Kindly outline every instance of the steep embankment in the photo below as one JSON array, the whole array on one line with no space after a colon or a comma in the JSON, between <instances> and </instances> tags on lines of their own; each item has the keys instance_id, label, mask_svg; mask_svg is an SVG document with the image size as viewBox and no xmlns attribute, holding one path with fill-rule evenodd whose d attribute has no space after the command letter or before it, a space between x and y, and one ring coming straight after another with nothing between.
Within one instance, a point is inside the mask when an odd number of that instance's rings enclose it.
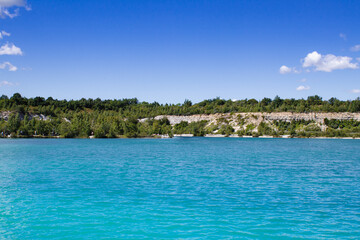
<instances>
[{"instance_id":1,"label":"steep embankment","mask_svg":"<svg viewBox=\"0 0 360 240\"><path fill-rule=\"evenodd\" d=\"M255 126L255 131L262 122L267 124L272 125L274 121L283 121L287 122L296 121L313 121L315 125L319 126L323 132L327 128L324 123L324 119L349 120L353 120L360 121L360 113L351 113L347 112L341 113L302 113L280 112L265 113L257 112L250 112L246 113L229 113L225 114L195 115L185 116L163 115L155 117L156 120L167 118L172 126L183 121L190 123L193 122L208 121L207 126L223 124L223 123L228 124L233 127L235 131L246 129L247 126L251 124ZM144 121L147 119L142 119L139 121Z\"/></svg>"},{"instance_id":2,"label":"steep embankment","mask_svg":"<svg viewBox=\"0 0 360 240\"><path fill-rule=\"evenodd\" d=\"M15 112L0 112L0 121L1 136L25 136L29 137L37 135L48 136L81 137L88 137L93 135L97 137L133 137L170 136L174 134L183 134L199 136L219 134L225 136L235 135L242 136L275 136L310 137L345 137L360 138L360 113L341 112L325 113L326 112L317 113L267 112L252 112L217 114L204 114L184 116L174 115L161 115L151 119L146 118L137 120L128 120L122 116L110 116L106 118L97 119L96 116L85 114L68 119L64 117L53 118L40 114L28 114L27 119L35 121L24 121L24 114L19 114L17 118L11 120L10 116L14 116Z\"/></svg>"}]
</instances>

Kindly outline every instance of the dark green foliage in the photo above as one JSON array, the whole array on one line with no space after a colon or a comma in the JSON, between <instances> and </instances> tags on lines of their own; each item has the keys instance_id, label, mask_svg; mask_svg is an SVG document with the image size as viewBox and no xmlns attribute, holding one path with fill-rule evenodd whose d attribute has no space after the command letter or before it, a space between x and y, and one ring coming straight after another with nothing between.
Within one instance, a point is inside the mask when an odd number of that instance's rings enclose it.
<instances>
[{"instance_id":1,"label":"dark green foliage","mask_svg":"<svg viewBox=\"0 0 360 240\"><path fill-rule=\"evenodd\" d=\"M248 135L249 136L253 135L253 132L256 127L254 124L248 124L246 127L244 134L244 135Z\"/></svg>"},{"instance_id":2,"label":"dark green foliage","mask_svg":"<svg viewBox=\"0 0 360 240\"><path fill-rule=\"evenodd\" d=\"M325 131L327 136L340 137L360 137L360 121L352 120L354 119L348 120L344 120L330 119L332 120L325 119L324 121L325 125L329 128Z\"/></svg>"},{"instance_id":3,"label":"dark green foliage","mask_svg":"<svg viewBox=\"0 0 360 240\"><path fill-rule=\"evenodd\" d=\"M207 132L205 129L206 124L207 126L208 121L192 122L190 123L182 121L174 126L174 133L177 134L192 134L195 136L204 136Z\"/></svg>"},{"instance_id":4,"label":"dark green foliage","mask_svg":"<svg viewBox=\"0 0 360 240\"><path fill-rule=\"evenodd\" d=\"M189 100L187 99L185 100L183 105L185 106L183 107L191 107L192 106L192 102Z\"/></svg>"},{"instance_id":5,"label":"dark green foliage","mask_svg":"<svg viewBox=\"0 0 360 240\"><path fill-rule=\"evenodd\" d=\"M225 124L223 125L222 125L218 131L218 133L223 135L228 136L234 133L234 128L232 126Z\"/></svg>"},{"instance_id":6,"label":"dark green foliage","mask_svg":"<svg viewBox=\"0 0 360 240\"><path fill-rule=\"evenodd\" d=\"M275 133L271 127L265 123L263 122L261 122L258 127L258 134L261 135L267 135L271 136L276 134Z\"/></svg>"},{"instance_id":7,"label":"dark green foliage","mask_svg":"<svg viewBox=\"0 0 360 240\"><path fill-rule=\"evenodd\" d=\"M312 131L316 131L321 130L316 126L314 125L315 121L299 120L295 121L295 120L290 121L292 122L282 121L273 121L273 125L275 126L276 132L273 133L273 135L290 135L294 137L299 136L305 131L305 130L310 132Z\"/></svg>"},{"instance_id":8,"label":"dark green foliage","mask_svg":"<svg viewBox=\"0 0 360 240\"><path fill-rule=\"evenodd\" d=\"M189 127L191 130L190 134L191 133L195 136L203 136L208 132L205 130L205 126L206 126L208 121L201 121L199 122L193 122L189 124Z\"/></svg>"},{"instance_id":9,"label":"dark green foliage","mask_svg":"<svg viewBox=\"0 0 360 240\"><path fill-rule=\"evenodd\" d=\"M10 98L4 95L0 96L0 111L9 110L24 113L28 112L50 116L58 116L59 114L74 111L78 112L85 111L113 111L125 116L133 116L137 118L142 118L163 115L182 115L223 113L238 112L281 112L285 111L290 112L360 112L360 99L349 101L341 101L335 98L331 98L327 102L317 95L308 97L307 100L301 99L282 99L277 96L273 99L265 98L260 101L253 99L249 99L234 101L217 98L207 100L194 104L189 100L185 100L183 104L166 104L139 102L136 98L116 100L87 99L73 100L56 100L50 97L46 99L42 97L29 98L25 98L17 93Z\"/></svg>"},{"instance_id":10,"label":"dark green foliage","mask_svg":"<svg viewBox=\"0 0 360 240\"><path fill-rule=\"evenodd\" d=\"M189 128L188 130L189 123L185 121L181 121L179 124L175 124L174 127L174 133L176 134L180 134L189 133Z\"/></svg>"},{"instance_id":11,"label":"dark green foliage","mask_svg":"<svg viewBox=\"0 0 360 240\"><path fill-rule=\"evenodd\" d=\"M161 115L186 115L243 112L280 112L284 111L291 112L360 112L360 99L349 101L342 101L332 97L327 101L318 96L311 96L306 99L282 99L277 96L273 99L265 98L259 101L255 99L247 99L234 101L217 98L205 100L199 103L194 104L189 100L185 100L183 104L166 104L139 102L136 98L115 100L88 99L72 100L57 100L50 97L46 99L42 97L26 98L17 93L10 98L4 95L0 96L0 112L8 111L12 113L7 121L0 119L0 133L4 136L10 135L22 137L41 136L86 137L93 135L97 137L141 137L159 135L167 135L189 133L199 136L209 133L215 132L227 135L233 134L233 130L226 119L219 119L218 124L205 129L207 122L190 123L182 122L172 127L167 119L154 120L153 117ZM260 134L270 135L285 134L296 136L303 132L318 134L319 128L314 125L308 126L311 122L274 122L273 126L261 124L258 130ZM359 132L359 122L354 121L326 120L325 124L328 128L328 134L335 135ZM254 135L255 126L249 124L246 129L241 130L241 134ZM247 120L238 116L239 126L243 126ZM39 120L45 115L49 120ZM149 120L138 122L143 118L147 118ZM39 117L32 118L35 114Z\"/></svg>"},{"instance_id":12,"label":"dark green foliage","mask_svg":"<svg viewBox=\"0 0 360 240\"><path fill-rule=\"evenodd\" d=\"M172 128L170 124L170 122L167 118L163 118L159 120L149 119L144 123L139 126L140 135L142 136L161 135L167 135L171 136L172 134Z\"/></svg>"},{"instance_id":13,"label":"dark green foliage","mask_svg":"<svg viewBox=\"0 0 360 240\"><path fill-rule=\"evenodd\" d=\"M360 125L360 121L352 120L354 119L348 120L341 120L335 119L327 120L329 119L324 119L324 121L325 125L331 128L336 129L343 129L345 128L350 129L355 127L359 127Z\"/></svg>"},{"instance_id":14,"label":"dark green foliage","mask_svg":"<svg viewBox=\"0 0 360 240\"><path fill-rule=\"evenodd\" d=\"M19 116L19 114L12 114L9 118L7 124L7 130L11 133L15 133L19 128L21 124L20 114Z\"/></svg>"},{"instance_id":15,"label":"dark green foliage","mask_svg":"<svg viewBox=\"0 0 360 240\"><path fill-rule=\"evenodd\" d=\"M138 128L138 120L135 118L131 117L126 120L124 124L124 134L125 136L130 138L137 137L139 133Z\"/></svg>"}]
</instances>

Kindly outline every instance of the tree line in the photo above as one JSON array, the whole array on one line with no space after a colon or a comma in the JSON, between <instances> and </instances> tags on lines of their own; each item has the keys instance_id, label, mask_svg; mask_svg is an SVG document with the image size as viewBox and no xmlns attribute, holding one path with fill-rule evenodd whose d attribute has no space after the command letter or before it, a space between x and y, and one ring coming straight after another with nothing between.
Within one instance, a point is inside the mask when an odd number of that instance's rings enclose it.
<instances>
[{"instance_id":1,"label":"tree line","mask_svg":"<svg viewBox=\"0 0 360 240\"><path fill-rule=\"evenodd\" d=\"M8 98L5 94L0 97L0 111L8 110L17 111L23 113L29 112L53 116L72 111L114 111L125 116L134 116L138 118L142 118L160 115L182 115L205 114L241 112L360 112L360 99L350 100L345 101L334 98L328 100L324 100L318 96L310 96L306 99L283 99L277 96L273 99L267 98L260 100L253 99L235 100L226 100L219 98L210 99L194 104L189 100L185 100L183 104L161 104L157 102L149 103L145 101L141 102L136 98L127 99L101 100L100 98L94 99L66 100L58 100L50 97L46 99L42 97L29 98L23 97L17 92L12 97Z\"/></svg>"},{"instance_id":2,"label":"tree line","mask_svg":"<svg viewBox=\"0 0 360 240\"><path fill-rule=\"evenodd\" d=\"M188 100L181 104L167 104L140 102L137 98L113 100L90 99L70 100L58 100L50 97L46 99L42 97L29 98L23 97L18 93L10 97L4 95L0 96L0 113L10 112L8 119L0 116L0 137L10 136L27 137L39 136L84 137L93 136L99 138L110 137L140 137L189 133L199 136L215 132L226 135L234 134L249 135L254 135L255 126L249 125L239 133L235 133L233 128L228 124L220 124L216 126L207 126L207 122L188 123L184 122L171 127L169 120L165 119L156 120L152 118L159 115L184 115L247 112L360 112L360 99L344 101L334 98L324 100L318 96L311 96L306 99L283 99L277 96L273 99L265 98L261 100L247 99L234 101L217 98L205 100L195 104ZM268 126L264 123L257 127L258 132L269 135L275 135L281 133L293 134L299 124L309 125L305 123L292 124L288 123L274 123L272 127ZM358 129L357 122L345 122L330 120L326 124L332 129ZM40 115L48 116L49 120L41 120L33 116ZM317 132L309 127L305 128L310 132ZM239 124L245 121L240 119ZM148 120L138 121L143 118Z\"/></svg>"}]
</instances>

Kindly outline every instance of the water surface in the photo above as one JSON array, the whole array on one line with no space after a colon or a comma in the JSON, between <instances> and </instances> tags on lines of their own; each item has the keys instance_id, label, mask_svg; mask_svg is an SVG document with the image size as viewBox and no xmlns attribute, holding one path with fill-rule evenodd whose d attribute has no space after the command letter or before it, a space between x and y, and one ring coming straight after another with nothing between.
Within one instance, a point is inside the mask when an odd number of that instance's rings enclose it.
<instances>
[{"instance_id":1,"label":"water surface","mask_svg":"<svg viewBox=\"0 0 360 240\"><path fill-rule=\"evenodd\" d=\"M360 233L360 140L287 139L179 138L169 139L20 139L11 140L0 139L0 239L213 239L359 239Z\"/></svg>"}]
</instances>

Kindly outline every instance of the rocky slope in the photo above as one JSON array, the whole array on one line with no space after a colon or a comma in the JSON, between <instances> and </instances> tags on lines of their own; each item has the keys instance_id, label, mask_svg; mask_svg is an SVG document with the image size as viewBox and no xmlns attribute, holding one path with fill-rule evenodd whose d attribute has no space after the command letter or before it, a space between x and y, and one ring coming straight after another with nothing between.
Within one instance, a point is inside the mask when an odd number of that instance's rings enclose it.
<instances>
[{"instance_id":1,"label":"rocky slope","mask_svg":"<svg viewBox=\"0 0 360 240\"><path fill-rule=\"evenodd\" d=\"M237 113L213 114L207 115L203 114L186 116L164 115L156 116L154 119L158 120L163 118L167 118L172 126L183 121L190 123L192 122L207 121L207 126L228 124L233 127L235 131L244 129L251 124L255 127L255 132L260 123L264 122L270 126L272 125L273 121L285 121L287 122L303 120L308 121L313 121L323 132L327 128L324 123L324 119L351 120L351 119L360 121L360 113L341 112L335 113L336 112L328 113L303 113L281 112L274 112L270 113L264 112L249 112L245 113ZM49 120L50 118L42 114L30 114L29 119L35 118L41 120ZM8 120L12 112L8 111L0 112L0 120ZM138 120L143 123L148 119L146 118ZM20 118L23 119L24 115L20 113ZM69 120L65 119L63 120L70 122Z\"/></svg>"},{"instance_id":2,"label":"rocky slope","mask_svg":"<svg viewBox=\"0 0 360 240\"><path fill-rule=\"evenodd\" d=\"M297 121L302 120L309 121L313 121L323 130L325 130L324 119L351 120L351 119L355 120L360 121L360 113L351 113L347 112L341 113L303 113L281 112L264 113L258 112L250 112L246 113L234 113L202 115L179 116L169 115L163 115L155 117L156 121L165 117L169 120L171 125L175 125L183 121L190 123L191 122L208 121L208 126L212 125L210 124L216 125L224 123L231 125L236 131L241 129L246 128L247 125L252 124L257 127L262 122L270 124L274 121L285 121L290 122L294 120ZM139 121L144 121L147 119L142 119ZM239 121L240 122L244 123L239 125Z\"/></svg>"}]
</instances>

